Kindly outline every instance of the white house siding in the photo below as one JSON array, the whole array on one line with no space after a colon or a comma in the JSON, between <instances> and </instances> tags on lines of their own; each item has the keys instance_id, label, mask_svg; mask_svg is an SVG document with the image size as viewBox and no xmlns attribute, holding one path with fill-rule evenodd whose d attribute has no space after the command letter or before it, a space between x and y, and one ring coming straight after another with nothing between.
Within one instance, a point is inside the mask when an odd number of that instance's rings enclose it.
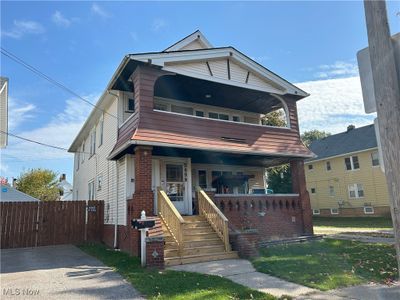
<instances>
[{"instance_id":1,"label":"white house siding","mask_svg":"<svg viewBox=\"0 0 400 300\"><path fill-rule=\"evenodd\" d=\"M212 70L213 76L219 78L224 79L228 79L228 72L227 63L227 59L225 59L221 60L209 61L210 69Z\"/></svg>"},{"instance_id":2,"label":"white house siding","mask_svg":"<svg viewBox=\"0 0 400 300\"><path fill-rule=\"evenodd\" d=\"M126 193L126 178L127 160L125 156L124 157L120 159L117 161L118 167L118 177L116 181L118 186L118 202L114 205L119 208L118 209L118 224L121 225L126 225L126 198L127 200Z\"/></svg>"},{"instance_id":3,"label":"white house siding","mask_svg":"<svg viewBox=\"0 0 400 300\"><path fill-rule=\"evenodd\" d=\"M91 180L95 180L95 189L94 198L97 200L105 200L105 224L114 224L116 219L117 185L116 162L107 160L109 154L115 145L117 136L118 120L112 116L117 116L118 111L117 106L117 101L115 97L111 95L106 95L110 98L105 100L111 104L104 110L108 113L103 114L104 121L103 130L103 144L99 147L100 137L100 133L99 118L96 123L96 154L89 158L89 154L79 154L75 154L75 161L79 155L80 159L79 169L74 166L74 199L88 200L88 184ZM119 208L125 207L119 210L118 224L124 225L127 219L123 216L126 212L125 208L126 196L119 200ZM85 138L85 152L90 153L90 133ZM98 190L97 177L102 175L102 188ZM82 155L84 159L82 164ZM82 151L82 146L79 150ZM121 176L123 177L125 181L125 176Z\"/></svg>"},{"instance_id":4,"label":"white house siding","mask_svg":"<svg viewBox=\"0 0 400 300\"><path fill-rule=\"evenodd\" d=\"M196 40L192 42L185 46L180 49L181 50L191 50L202 49L206 48L198 41Z\"/></svg>"}]
</instances>

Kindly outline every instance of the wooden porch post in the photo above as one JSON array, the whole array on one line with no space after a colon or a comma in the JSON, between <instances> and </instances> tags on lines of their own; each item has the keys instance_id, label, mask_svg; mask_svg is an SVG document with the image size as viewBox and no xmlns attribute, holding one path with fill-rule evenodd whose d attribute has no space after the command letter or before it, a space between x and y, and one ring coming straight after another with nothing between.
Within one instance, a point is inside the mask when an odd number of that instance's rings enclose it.
<instances>
[{"instance_id":1,"label":"wooden porch post","mask_svg":"<svg viewBox=\"0 0 400 300\"><path fill-rule=\"evenodd\" d=\"M298 193L301 202L302 212L303 226L303 230L304 234L309 235L313 235L312 213L311 209L310 200L309 194L306 187L306 184L304 168L304 162L300 160L294 160L290 162L292 182L292 187L293 193Z\"/></svg>"}]
</instances>

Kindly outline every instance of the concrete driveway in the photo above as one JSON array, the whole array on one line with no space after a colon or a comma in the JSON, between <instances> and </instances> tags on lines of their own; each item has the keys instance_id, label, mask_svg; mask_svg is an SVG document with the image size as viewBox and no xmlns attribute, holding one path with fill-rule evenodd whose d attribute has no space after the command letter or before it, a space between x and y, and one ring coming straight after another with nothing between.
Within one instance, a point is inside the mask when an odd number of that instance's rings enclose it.
<instances>
[{"instance_id":1,"label":"concrete driveway","mask_svg":"<svg viewBox=\"0 0 400 300\"><path fill-rule=\"evenodd\" d=\"M52 246L33 248L25 248L1 250L1 282L0 299L46 299L144 299L136 290L117 273L110 268L105 266L99 261L83 252L75 246L68 245Z\"/></svg>"}]
</instances>

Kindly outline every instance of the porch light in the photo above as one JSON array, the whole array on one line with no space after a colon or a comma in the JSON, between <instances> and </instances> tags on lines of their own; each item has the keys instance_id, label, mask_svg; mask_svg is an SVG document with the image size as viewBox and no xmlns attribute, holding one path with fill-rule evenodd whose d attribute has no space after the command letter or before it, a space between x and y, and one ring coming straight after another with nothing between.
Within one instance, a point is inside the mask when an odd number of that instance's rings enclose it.
<instances>
[{"instance_id":1,"label":"porch light","mask_svg":"<svg viewBox=\"0 0 400 300\"><path fill-rule=\"evenodd\" d=\"M206 98L208 99L212 97L211 94L206 94L205 97Z\"/></svg>"}]
</instances>

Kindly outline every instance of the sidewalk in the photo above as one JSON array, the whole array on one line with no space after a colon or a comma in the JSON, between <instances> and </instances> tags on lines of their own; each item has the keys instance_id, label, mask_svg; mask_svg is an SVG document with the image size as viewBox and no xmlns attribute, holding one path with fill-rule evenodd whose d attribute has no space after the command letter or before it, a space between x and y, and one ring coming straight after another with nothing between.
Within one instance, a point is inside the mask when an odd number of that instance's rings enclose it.
<instances>
[{"instance_id":1,"label":"sidewalk","mask_svg":"<svg viewBox=\"0 0 400 300\"><path fill-rule=\"evenodd\" d=\"M389 300L400 299L400 282L392 286L388 286L379 284L369 284L351 287L324 292L315 292L301 296L296 298L298 300L341 300L345 299L360 300L368 299L369 300Z\"/></svg>"},{"instance_id":2,"label":"sidewalk","mask_svg":"<svg viewBox=\"0 0 400 300\"><path fill-rule=\"evenodd\" d=\"M228 260L213 261L207 262L175 266L169 268L169 269L182 271L202 273L204 274L217 275L231 280L235 282L253 289L279 297L283 295L294 297L298 297L298 296L317 292L317 290L283 280L263 273L257 272L248 260L238 259L230 259Z\"/></svg>"}]
</instances>

